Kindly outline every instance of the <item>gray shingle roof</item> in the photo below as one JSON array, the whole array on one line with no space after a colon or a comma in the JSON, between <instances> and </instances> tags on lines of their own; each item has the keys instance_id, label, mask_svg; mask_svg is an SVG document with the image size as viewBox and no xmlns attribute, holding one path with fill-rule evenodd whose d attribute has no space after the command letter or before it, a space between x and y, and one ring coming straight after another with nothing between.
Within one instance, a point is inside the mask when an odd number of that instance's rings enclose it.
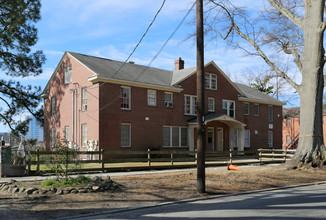
<instances>
[{"instance_id":1,"label":"gray shingle roof","mask_svg":"<svg viewBox=\"0 0 326 220\"><path fill-rule=\"evenodd\" d=\"M70 52L68 53L70 54L82 63L100 77L103 77L109 79L121 80L125 81L142 83L167 87L171 87L171 83L172 77L173 72L171 71L150 67L139 65L132 63L126 63L109 59L91 56ZM119 68L124 64L123 68Z\"/></svg>"},{"instance_id":2,"label":"gray shingle roof","mask_svg":"<svg viewBox=\"0 0 326 220\"><path fill-rule=\"evenodd\" d=\"M240 97L249 101L261 102L271 104L278 105L282 105L286 104L282 102L264 93L263 93L256 89L254 89L249 86L242 84L238 83L234 83L242 92L245 96L246 97Z\"/></svg>"}]
</instances>

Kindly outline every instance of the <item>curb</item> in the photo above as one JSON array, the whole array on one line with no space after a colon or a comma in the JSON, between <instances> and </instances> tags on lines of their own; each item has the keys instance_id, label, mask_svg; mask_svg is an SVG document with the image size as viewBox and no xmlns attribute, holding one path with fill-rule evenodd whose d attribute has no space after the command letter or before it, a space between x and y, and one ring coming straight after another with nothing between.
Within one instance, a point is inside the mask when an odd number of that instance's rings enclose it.
<instances>
[{"instance_id":1,"label":"curb","mask_svg":"<svg viewBox=\"0 0 326 220\"><path fill-rule=\"evenodd\" d=\"M80 218L96 216L101 215L110 215L125 212L133 211L151 208L159 207L178 204L193 202L207 200L219 198L223 198L227 197L244 195L256 193L275 191L279 190L295 188L302 187L317 185L321 185L326 184L326 181L319 181L321 182L305 183L301 184L270 188L255 190L242 192L234 193L219 195L215 195L202 197L192 198L174 201L164 202L156 204L141 206L135 207L125 208L109 211L105 211L87 214L83 214L72 216L59 218L55 218L58 220L62 220Z\"/></svg>"}]
</instances>

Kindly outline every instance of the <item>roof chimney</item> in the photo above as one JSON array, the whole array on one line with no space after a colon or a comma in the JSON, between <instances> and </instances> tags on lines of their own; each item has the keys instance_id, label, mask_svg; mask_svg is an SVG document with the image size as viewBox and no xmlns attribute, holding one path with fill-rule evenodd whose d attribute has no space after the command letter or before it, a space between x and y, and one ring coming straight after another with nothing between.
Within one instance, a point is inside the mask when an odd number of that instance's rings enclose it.
<instances>
[{"instance_id":1,"label":"roof chimney","mask_svg":"<svg viewBox=\"0 0 326 220\"><path fill-rule=\"evenodd\" d=\"M181 57L177 57L179 58L175 61L175 71L179 70L184 69L184 60L181 59Z\"/></svg>"}]
</instances>

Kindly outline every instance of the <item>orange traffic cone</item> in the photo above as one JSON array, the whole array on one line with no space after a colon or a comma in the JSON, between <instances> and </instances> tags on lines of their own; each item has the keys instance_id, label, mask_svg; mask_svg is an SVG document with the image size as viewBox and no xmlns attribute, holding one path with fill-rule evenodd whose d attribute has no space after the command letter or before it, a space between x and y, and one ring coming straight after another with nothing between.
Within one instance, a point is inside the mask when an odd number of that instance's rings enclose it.
<instances>
[{"instance_id":1,"label":"orange traffic cone","mask_svg":"<svg viewBox=\"0 0 326 220\"><path fill-rule=\"evenodd\" d=\"M232 170L241 171L241 169L234 165L230 164L229 164L227 168L228 170Z\"/></svg>"}]
</instances>

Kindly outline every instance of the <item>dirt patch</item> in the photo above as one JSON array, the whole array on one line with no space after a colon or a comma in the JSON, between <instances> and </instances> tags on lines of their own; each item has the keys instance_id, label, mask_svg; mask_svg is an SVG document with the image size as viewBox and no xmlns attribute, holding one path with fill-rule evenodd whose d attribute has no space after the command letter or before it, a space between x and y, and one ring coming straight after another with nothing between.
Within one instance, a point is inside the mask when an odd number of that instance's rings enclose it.
<instances>
[{"instance_id":1,"label":"dirt patch","mask_svg":"<svg viewBox=\"0 0 326 220\"><path fill-rule=\"evenodd\" d=\"M267 167L253 167L245 168L241 171L213 170L206 170L206 187L207 193L201 195L196 193L196 172L194 171L158 174L117 177L111 178L116 182L124 186L120 189L114 189L106 192L88 193L84 193L61 195L52 194L27 196L25 195L13 195L0 191L0 216L4 219L36 219L47 219L105 211L128 207L132 207L153 204L164 202L210 195L214 195L247 191L282 186L313 182L326 180L326 168L295 170L287 170L281 166L269 166ZM35 186L39 183L33 182L23 182L27 186Z\"/></svg>"}]
</instances>

